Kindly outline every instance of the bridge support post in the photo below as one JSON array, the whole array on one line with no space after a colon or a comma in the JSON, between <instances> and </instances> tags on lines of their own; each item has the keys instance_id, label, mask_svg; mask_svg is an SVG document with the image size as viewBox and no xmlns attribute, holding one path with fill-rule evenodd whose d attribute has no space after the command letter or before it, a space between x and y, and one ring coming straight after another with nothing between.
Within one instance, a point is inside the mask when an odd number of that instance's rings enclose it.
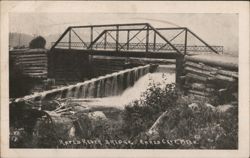
<instances>
[{"instance_id":1,"label":"bridge support post","mask_svg":"<svg viewBox=\"0 0 250 158\"><path fill-rule=\"evenodd\" d=\"M179 55L176 59L176 83L181 89L182 85L183 79L182 81L181 76L183 76L184 72L184 57L183 55Z\"/></svg>"}]
</instances>

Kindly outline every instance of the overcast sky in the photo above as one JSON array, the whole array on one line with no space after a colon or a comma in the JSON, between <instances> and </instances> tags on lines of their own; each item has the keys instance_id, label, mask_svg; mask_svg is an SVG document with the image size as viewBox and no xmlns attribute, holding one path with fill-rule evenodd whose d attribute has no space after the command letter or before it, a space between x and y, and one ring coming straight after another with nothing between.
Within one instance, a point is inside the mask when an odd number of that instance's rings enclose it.
<instances>
[{"instance_id":1,"label":"overcast sky","mask_svg":"<svg viewBox=\"0 0 250 158\"><path fill-rule=\"evenodd\" d=\"M238 50L238 14L214 14L210 13L202 14L192 14L154 13L137 13L118 13L74 13L10 13L10 19L9 23L11 32L17 32L29 34L34 35L34 34L39 35L46 36L52 34L60 34L70 25L78 25L101 24L128 23L149 23L156 27L187 27L191 30L197 34L208 43L212 45L220 45L224 46L224 51L237 52Z\"/></svg>"}]
</instances>

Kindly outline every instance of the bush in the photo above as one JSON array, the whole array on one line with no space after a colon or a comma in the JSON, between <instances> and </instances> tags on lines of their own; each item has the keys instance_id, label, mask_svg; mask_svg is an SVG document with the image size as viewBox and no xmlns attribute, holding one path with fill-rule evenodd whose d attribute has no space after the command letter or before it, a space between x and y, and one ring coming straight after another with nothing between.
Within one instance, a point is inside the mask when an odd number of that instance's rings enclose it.
<instances>
[{"instance_id":1,"label":"bush","mask_svg":"<svg viewBox=\"0 0 250 158\"><path fill-rule=\"evenodd\" d=\"M156 139L154 140L165 138L169 140L176 140L178 139L189 140L196 143L186 146L175 145L169 148L217 149L237 149L238 145L238 106L235 107L226 112L219 112L205 105L207 103L203 100L198 100L192 97L184 97L176 87L174 84L167 84L162 90L159 84L152 83L141 99L134 102L127 106L126 106L123 117L123 133L135 141L144 137L145 139L145 134L163 112L167 111L167 112L157 131L160 134L156 137L152 136L147 136L146 139ZM191 103L196 103L198 104L197 108L193 109L188 106ZM153 146L148 146L148 148L156 148Z\"/></svg>"},{"instance_id":2,"label":"bush","mask_svg":"<svg viewBox=\"0 0 250 158\"><path fill-rule=\"evenodd\" d=\"M29 48L33 49L40 48L45 48L46 42L46 40L41 36L39 36L37 37L32 40L31 41L29 44Z\"/></svg>"},{"instance_id":3,"label":"bush","mask_svg":"<svg viewBox=\"0 0 250 158\"><path fill-rule=\"evenodd\" d=\"M176 103L177 99L180 94L178 90L175 88L175 84L168 84L163 88L159 87L159 84L155 83L151 83L149 87L145 93L142 96L140 100L135 101L129 105L126 106L124 111L123 118L124 122L123 126L124 132L129 138L133 138L135 137L149 128L161 114L169 108L170 108L176 105Z\"/></svg>"}]
</instances>

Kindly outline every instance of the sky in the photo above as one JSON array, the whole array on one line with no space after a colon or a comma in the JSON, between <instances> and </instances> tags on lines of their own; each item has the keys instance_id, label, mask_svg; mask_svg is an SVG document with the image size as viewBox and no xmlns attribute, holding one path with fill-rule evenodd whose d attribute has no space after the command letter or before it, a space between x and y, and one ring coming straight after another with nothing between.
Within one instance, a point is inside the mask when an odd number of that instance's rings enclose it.
<instances>
[{"instance_id":1,"label":"sky","mask_svg":"<svg viewBox=\"0 0 250 158\"><path fill-rule=\"evenodd\" d=\"M71 25L76 25L103 24L127 23L149 23L155 27L187 27L201 37L205 41L211 45L220 45L224 46L224 52L234 53L238 53L238 14L206 13L57 13L39 13L26 12L22 13L11 13L9 17L9 22L10 32L27 33L25 34L47 36L53 34L62 34L67 27Z\"/></svg>"}]
</instances>

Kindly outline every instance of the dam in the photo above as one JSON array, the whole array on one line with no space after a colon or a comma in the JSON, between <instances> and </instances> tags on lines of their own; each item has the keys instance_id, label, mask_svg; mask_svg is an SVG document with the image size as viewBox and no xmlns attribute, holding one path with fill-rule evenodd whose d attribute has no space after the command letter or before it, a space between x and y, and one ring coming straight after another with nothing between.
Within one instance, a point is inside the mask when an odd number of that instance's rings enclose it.
<instances>
[{"instance_id":1,"label":"dam","mask_svg":"<svg viewBox=\"0 0 250 158\"><path fill-rule=\"evenodd\" d=\"M26 96L20 99L16 99L15 101L18 102L21 100L30 100L37 101L50 100L64 98L94 98L112 96L118 95L122 93L126 88L133 86L138 79L144 75L148 73L153 66L147 65L143 66L142 66L117 72L96 78L80 83L51 90L38 93L32 95Z\"/></svg>"}]
</instances>

